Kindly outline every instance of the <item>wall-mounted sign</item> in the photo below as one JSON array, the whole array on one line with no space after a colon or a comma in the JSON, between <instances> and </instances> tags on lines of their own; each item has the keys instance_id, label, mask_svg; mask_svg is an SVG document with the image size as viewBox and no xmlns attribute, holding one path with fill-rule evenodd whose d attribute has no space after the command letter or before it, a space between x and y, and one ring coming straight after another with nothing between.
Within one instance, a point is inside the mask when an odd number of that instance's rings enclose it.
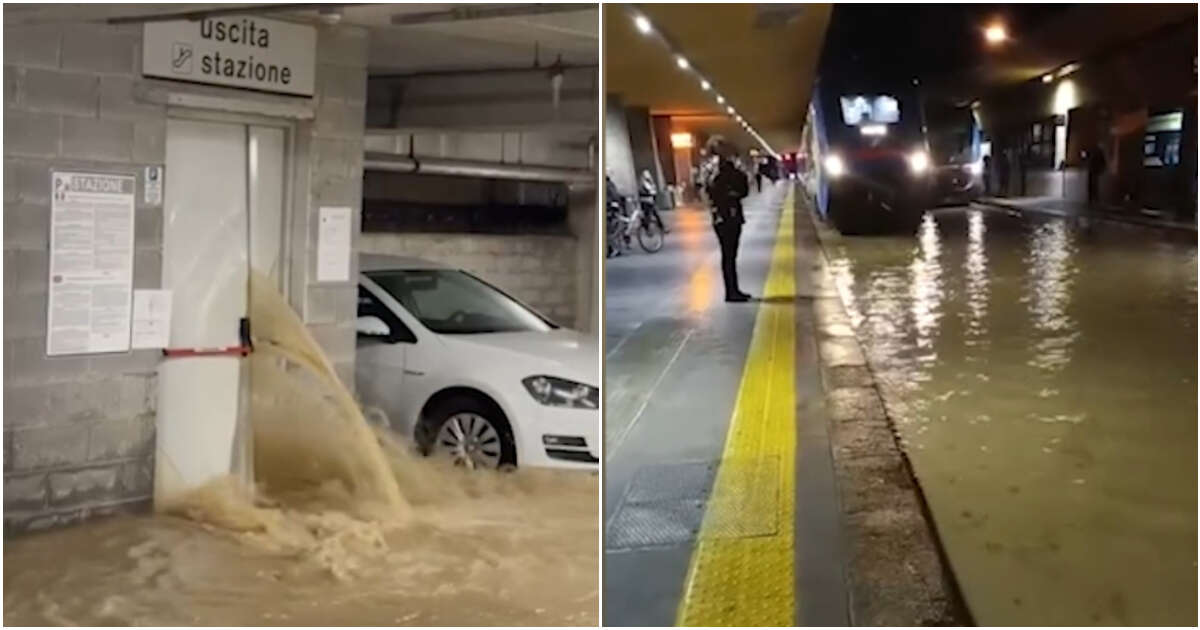
<instances>
[{"instance_id":1,"label":"wall-mounted sign","mask_svg":"<svg viewBox=\"0 0 1200 630\"><path fill-rule=\"evenodd\" d=\"M316 29L311 26L248 16L228 16L189 20L146 22L143 32L143 75L148 76L294 95L311 96L314 92Z\"/></svg>"},{"instance_id":2,"label":"wall-mounted sign","mask_svg":"<svg viewBox=\"0 0 1200 630\"><path fill-rule=\"evenodd\" d=\"M135 349L160 349L169 347L172 292L166 289L140 289L133 292L131 345Z\"/></svg>"},{"instance_id":3,"label":"wall-mounted sign","mask_svg":"<svg viewBox=\"0 0 1200 630\"><path fill-rule=\"evenodd\" d=\"M352 209L348 207L320 207L319 212L317 265L317 282L345 282L350 280L350 264L352 240Z\"/></svg>"},{"instance_id":4,"label":"wall-mounted sign","mask_svg":"<svg viewBox=\"0 0 1200 630\"><path fill-rule=\"evenodd\" d=\"M124 175L53 171L51 175L51 218L47 336L47 355L62 355L127 351L130 347L131 304L134 239L134 217L136 177Z\"/></svg>"}]
</instances>

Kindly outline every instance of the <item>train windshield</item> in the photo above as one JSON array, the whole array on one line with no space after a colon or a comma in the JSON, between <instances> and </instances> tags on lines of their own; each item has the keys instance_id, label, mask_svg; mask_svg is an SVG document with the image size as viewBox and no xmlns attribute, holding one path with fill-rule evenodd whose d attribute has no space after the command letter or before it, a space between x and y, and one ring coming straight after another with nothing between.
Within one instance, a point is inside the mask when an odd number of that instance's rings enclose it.
<instances>
[{"instance_id":1,"label":"train windshield","mask_svg":"<svg viewBox=\"0 0 1200 630\"><path fill-rule=\"evenodd\" d=\"M842 95L840 99L842 117L845 124L852 126L898 123L900 119L900 111L899 102L895 97L888 95Z\"/></svg>"},{"instance_id":2,"label":"train windshield","mask_svg":"<svg viewBox=\"0 0 1200 630\"><path fill-rule=\"evenodd\" d=\"M926 111L929 144L935 162L941 164L959 161L968 161L973 148L973 139L976 129L974 117L969 108L927 106Z\"/></svg>"}]
</instances>

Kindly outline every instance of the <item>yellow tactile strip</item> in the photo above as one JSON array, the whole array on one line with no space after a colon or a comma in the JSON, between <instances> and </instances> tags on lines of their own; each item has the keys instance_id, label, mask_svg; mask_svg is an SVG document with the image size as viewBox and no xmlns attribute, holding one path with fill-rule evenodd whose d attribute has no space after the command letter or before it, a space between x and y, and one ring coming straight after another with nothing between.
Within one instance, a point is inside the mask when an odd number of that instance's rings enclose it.
<instances>
[{"instance_id":1,"label":"yellow tactile strip","mask_svg":"<svg viewBox=\"0 0 1200 630\"><path fill-rule=\"evenodd\" d=\"M677 617L678 626L791 626L795 624L794 524L795 520L795 301L794 193L790 193L784 203L766 283L722 457L692 557ZM760 535L729 537L729 523L740 523L742 531L758 531ZM772 476L774 483L763 483L764 475ZM749 523L758 523L759 527L745 527Z\"/></svg>"}]
</instances>

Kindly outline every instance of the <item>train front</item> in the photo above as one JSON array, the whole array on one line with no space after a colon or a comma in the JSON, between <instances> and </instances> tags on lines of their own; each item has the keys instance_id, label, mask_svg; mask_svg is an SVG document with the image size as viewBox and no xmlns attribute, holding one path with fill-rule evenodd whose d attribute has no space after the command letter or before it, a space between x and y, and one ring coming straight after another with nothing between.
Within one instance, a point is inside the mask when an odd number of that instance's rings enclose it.
<instances>
[{"instance_id":1,"label":"train front","mask_svg":"<svg viewBox=\"0 0 1200 630\"><path fill-rule=\"evenodd\" d=\"M857 234L914 230L931 200L932 180L931 158L925 136L919 100L913 90L861 90L837 89L825 84L819 89L827 146L821 163L822 175L828 190L827 215L842 234Z\"/></svg>"}]
</instances>

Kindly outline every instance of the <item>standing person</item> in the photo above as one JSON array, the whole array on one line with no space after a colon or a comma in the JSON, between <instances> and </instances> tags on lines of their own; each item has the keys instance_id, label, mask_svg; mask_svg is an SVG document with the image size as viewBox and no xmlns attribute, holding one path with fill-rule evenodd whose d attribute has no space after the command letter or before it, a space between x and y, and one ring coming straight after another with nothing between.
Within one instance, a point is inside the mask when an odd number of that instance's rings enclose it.
<instances>
[{"instance_id":1,"label":"standing person","mask_svg":"<svg viewBox=\"0 0 1200 630\"><path fill-rule=\"evenodd\" d=\"M1026 178L1027 156L1025 150L1014 150L1014 158L1016 162L1016 171L1019 177L1018 184L1019 196L1026 196Z\"/></svg>"},{"instance_id":2,"label":"standing person","mask_svg":"<svg viewBox=\"0 0 1200 630\"><path fill-rule=\"evenodd\" d=\"M721 248L721 262L726 302L744 302L750 299L750 295L742 292L738 286L736 262L738 247L744 219L741 200L749 194L749 183L746 174L732 162L737 150L722 138L714 137L710 142L710 150L717 158L715 173L708 185L713 226Z\"/></svg>"},{"instance_id":3,"label":"standing person","mask_svg":"<svg viewBox=\"0 0 1200 630\"><path fill-rule=\"evenodd\" d=\"M639 201L644 212L649 220L653 221L664 233L668 232L660 215L657 210L657 201L658 191L653 177L648 169L643 169L640 180Z\"/></svg>"},{"instance_id":4,"label":"standing person","mask_svg":"<svg viewBox=\"0 0 1200 630\"><path fill-rule=\"evenodd\" d=\"M702 151L702 161L699 168L700 187L703 194L702 199L711 204L711 192L709 188L712 179L715 175L716 156L710 154L706 151Z\"/></svg>"},{"instance_id":5,"label":"standing person","mask_svg":"<svg viewBox=\"0 0 1200 630\"><path fill-rule=\"evenodd\" d=\"M1100 201L1099 188L1100 180L1102 175L1106 169L1107 165L1103 150L1097 143L1088 150L1086 157L1087 177L1087 202L1089 206L1098 205Z\"/></svg>"},{"instance_id":6,"label":"standing person","mask_svg":"<svg viewBox=\"0 0 1200 630\"><path fill-rule=\"evenodd\" d=\"M984 194L991 197L993 187L992 182L992 162L990 154L984 156L982 159Z\"/></svg>"},{"instance_id":7,"label":"standing person","mask_svg":"<svg viewBox=\"0 0 1200 630\"><path fill-rule=\"evenodd\" d=\"M999 177L998 196L1002 197L1007 196L1009 191L1010 169L1010 161L1011 149L1004 149L1001 153L998 163L998 179Z\"/></svg>"}]
</instances>

